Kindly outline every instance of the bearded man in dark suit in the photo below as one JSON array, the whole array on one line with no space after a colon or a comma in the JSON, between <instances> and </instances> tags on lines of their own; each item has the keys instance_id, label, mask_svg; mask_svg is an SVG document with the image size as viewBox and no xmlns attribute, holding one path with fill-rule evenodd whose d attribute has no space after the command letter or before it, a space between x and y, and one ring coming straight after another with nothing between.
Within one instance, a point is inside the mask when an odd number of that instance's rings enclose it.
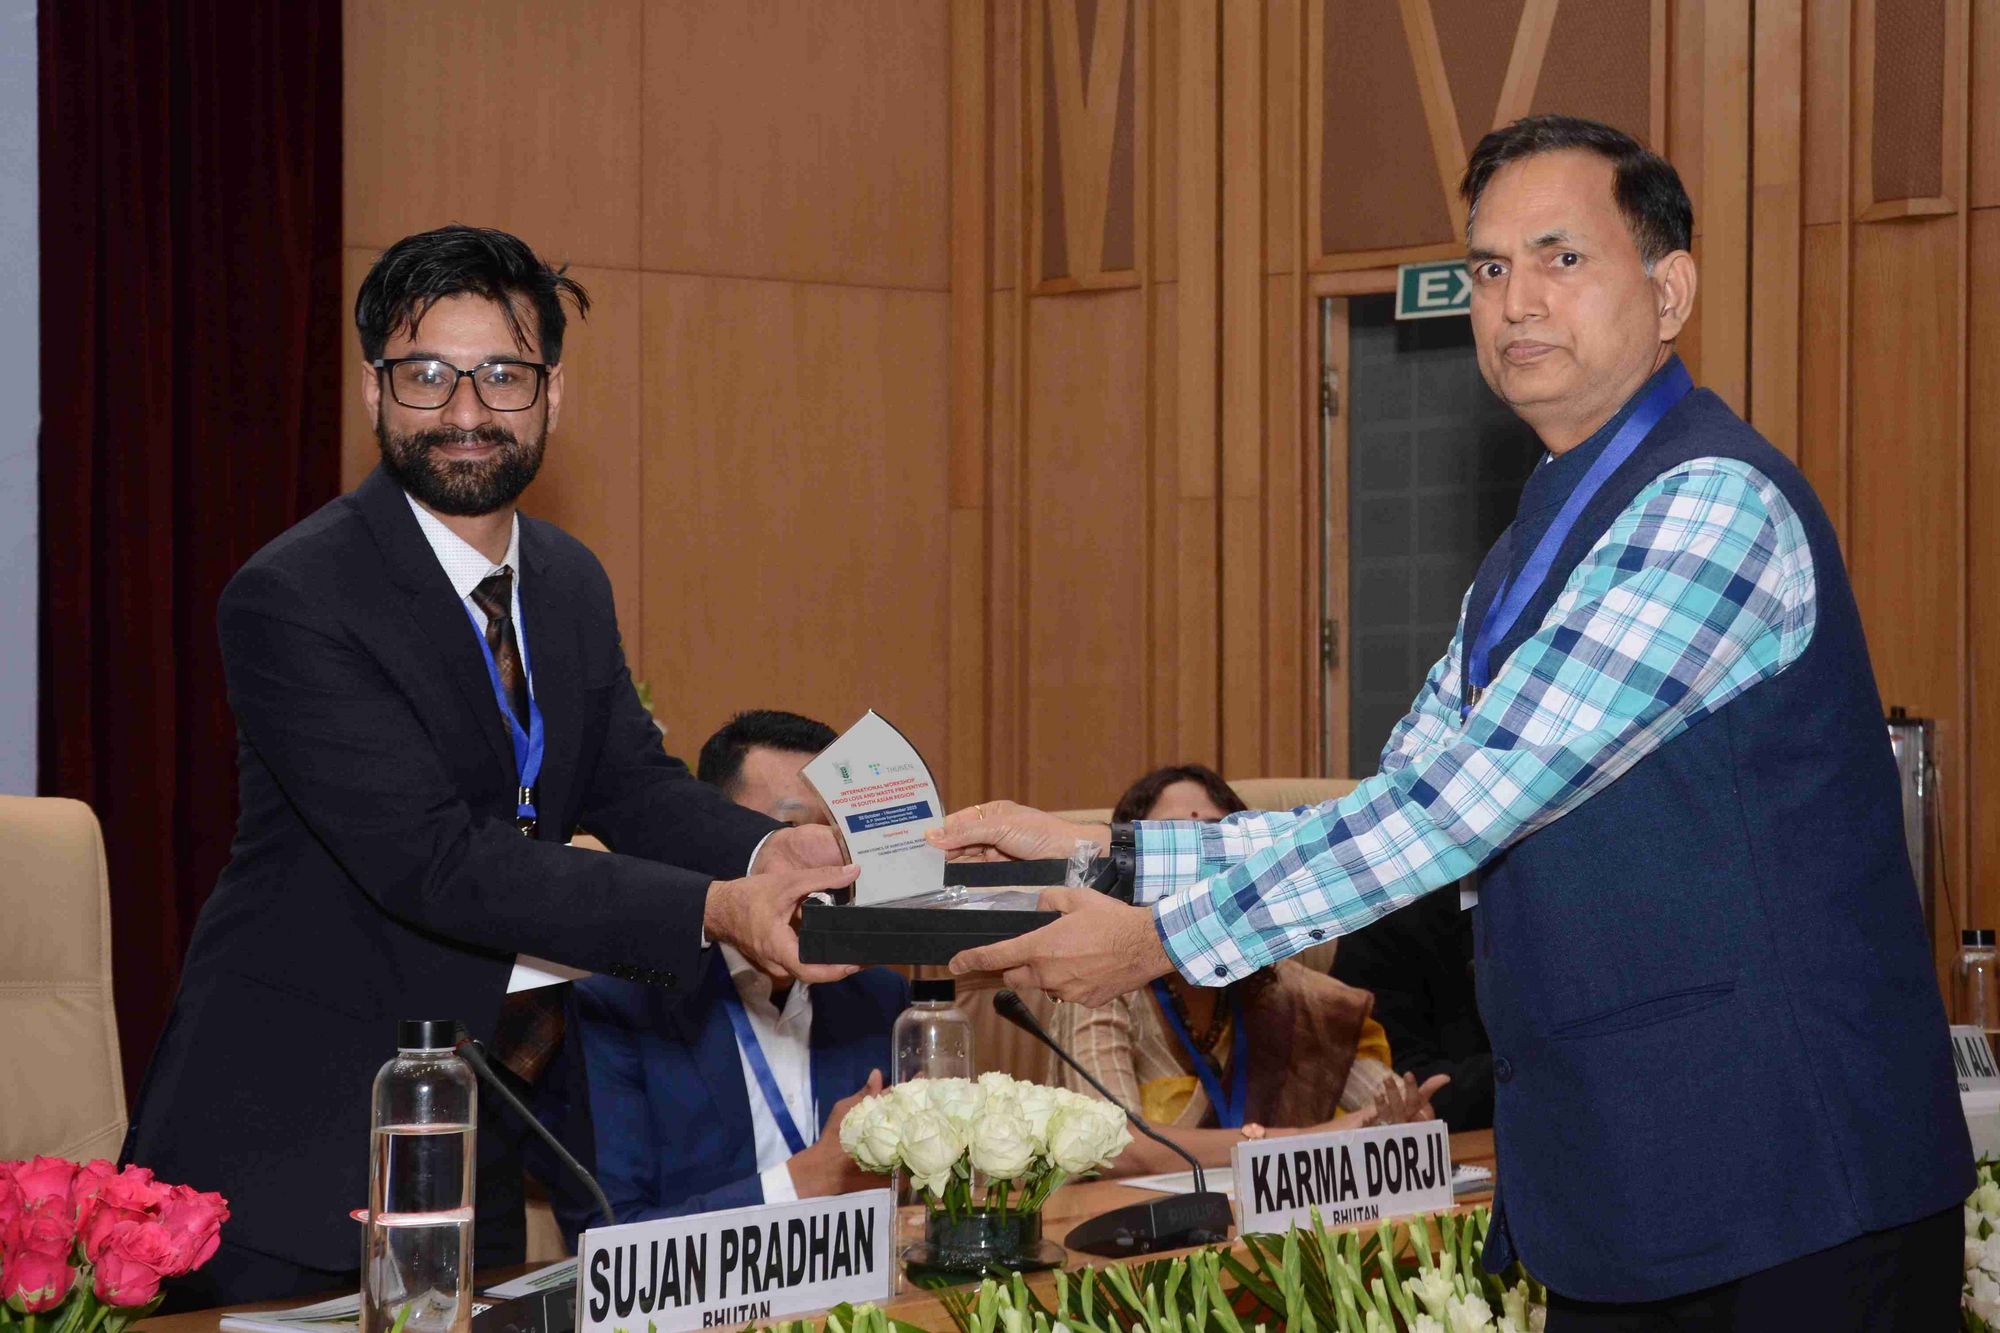
<instances>
[{"instance_id":1,"label":"bearded man in dark suit","mask_svg":"<svg viewBox=\"0 0 2000 1333\"><path fill-rule=\"evenodd\" d=\"M231 859L197 924L173 1012L139 1098L125 1157L229 1196L234 1216L217 1257L178 1294L180 1305L281 1298L355 1284L360 1242L349 1211L367 1202L369 1088L402 1018L458 1018L562 1124L588 1125L560 1105L584 1099L567 985L526 988L525 957L684 991L697 986L711 940L808 982L838 980L853 969L801 967L791 915L804 895L852 881L829 829L791 829L733 804L668 755L626 669L607 575L589 550L557 527L516 513L563 406L563 298L587 311L583 289L504 232L452 226L406 238L379 257L356 299L363 398L381 444L381 465L363 483L264 547L230 582L220 602L221 648L240 741L240 821ZM491 1265L521 1258L521 1128L489 1096L480 1114L476 1261ZM608 843L612 856L565 846L579 827Z\"/></svg>"}]
</instances>

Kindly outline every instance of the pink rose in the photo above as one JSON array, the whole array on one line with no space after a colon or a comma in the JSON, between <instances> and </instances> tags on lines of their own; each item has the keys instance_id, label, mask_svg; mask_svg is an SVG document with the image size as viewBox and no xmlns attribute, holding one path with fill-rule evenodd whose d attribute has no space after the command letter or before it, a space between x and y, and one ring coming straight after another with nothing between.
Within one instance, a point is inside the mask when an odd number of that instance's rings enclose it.
<instances>
[{"instance_id":1,"label":"pink rose","mask_svg":"<svg viewBox=\"0 0 2000 1333\"><path fill-rule=\"evenodd\" d=\"M82 1240L86 1256L94 1263L109 1234L124 1222L147 1222L156 1217L168 1194L168 1188L156 1182L146 1168L129 1167L117 1175L96 1183L95 1192L84 1200L78 1212L78 1233Z\"/></svg>"},{"instance_id":2,"label":"pink rose","mask_svg":"<svg viewBox=\"0 0 2000 1333\"><path fill-rule=\"evenodd\" d=\"M38 1156L29 1161L16 1164L14 1176L23 1196L25 1208L29 1211L56 1209L69 1216L73 1205L72 1188L78 1169L74 1163L58 1158Z\"/></svg>"},{"instance_id":3,"label":"pink rose","mask_svg":"<svg viewBox=\"0 0 2000 1333\"><path fill-rule=\"evenodd\" d=\"M13 1234L25 1211L25 1199L11 1168L13 1164L0 1164L0 1254L14 1247Z\"/></svg>"},{"instance_id":4,"label":"pink rose","mask_svg":"<svg viewBox=\"0 0 2000 1333\"><path fill-rule=\"evenodd\" d=\"M160 1211L159 1223L173 1241L175 1248L175 1265L166 1276L176 1276L198 1269L212 1257L219 1243L219 1229L230 1215L223 1196L213 1192L198 1192L184 1184L170 1186Z\"/></svg>"},{"instance_id":5,"label":"pink rose","mask_svg":"<svg viewBox=\"0 0 2000 1333\"><path fill-rule=\"evenodd\" d=\"M10 1251L24 1251L53 1256L69 1257L76 1238L74 1227L68 1217L53 1210L24 1213L17 1223L10 1247Z\"/></svg>"},{"instance_id":6,"label":"pink rose","mask_svg":"<svg viewBox=\"0 0 2000 1333\"><path fill-rule=\"evenodd\" d=\"M33 1250L10 1251L0 1263L0 1300L19 1312L33 1314L53 1309L67 1299L76 1277L76 1271L69 1263L67 1254L51 1254Z\"/></svg>"},{"instance_id":7,"label":"pink rose","mask_svg":"<svg viewBox=\"0 0 2000 1333\"><path fill-rule=\"evenodd\" d=\"M144 1306L158 1295L162 1278L175 1272L175 1243L164 1227L155 1222L120 1222L109 1234L95 1262L94 1292L104 1304L121 1307Z\"/></svg>"}]
</instances>

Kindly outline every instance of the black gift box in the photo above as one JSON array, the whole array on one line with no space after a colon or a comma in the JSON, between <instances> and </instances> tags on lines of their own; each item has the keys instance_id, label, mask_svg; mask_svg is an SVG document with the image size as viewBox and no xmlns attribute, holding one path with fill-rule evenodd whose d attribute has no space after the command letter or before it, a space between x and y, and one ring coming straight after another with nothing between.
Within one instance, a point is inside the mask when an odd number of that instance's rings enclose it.
<instances>
[{"instance_id":1,"label":"black gift box","mask_svg":"<svg viewBox=\"0 0 2000 1333\"><path fill-rule=\"evenodd\" d=\"M809 902L803 906L799 932L801 960L806 963L873 964L944 964L961 951L1014 938L1060 919L1060 913L1031 910L999 910L881 906L829 905Z\"/></svg>"}]
</instances>

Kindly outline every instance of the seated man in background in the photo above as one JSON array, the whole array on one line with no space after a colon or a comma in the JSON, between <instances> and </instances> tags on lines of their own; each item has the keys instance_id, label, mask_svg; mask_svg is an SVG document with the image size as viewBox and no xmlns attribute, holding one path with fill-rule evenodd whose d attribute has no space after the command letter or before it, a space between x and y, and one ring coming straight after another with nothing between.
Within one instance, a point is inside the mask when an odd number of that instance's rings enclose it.
<instances>
[{"instance_id":1,"label":"seated man in background","mask_svg":"<svg viewBox=\"0 0 2000 1333\"><path fill-rule=\"evenodd\" d=\"M1492 1126L1495 1089L1491 1046L1478 1010L1474 987L1472 923L1453 892L1434 893L1341 939L1330 970L1334 978L1375 994L1374 1014L1384 1027L1394 1050L1394 1069L1419 1079L1445 1074L1451 1081L1432 1102L1453 1133Z\"/></svg>"},{"instance_id":2,"label":"seated man in background","mask_svg":"<svg viewBox=\"0 0 2000 1333\"><path fill-rule=\"evenodd\" d=\"M1224 1165L1240 1140L1433 1118L1429 1099L1447 1080L1399 1078L1391 1069L1389 1043L1370 1017L1371 996L1294 960L1285 960L1223 989L1194 987L1171 975L1096 1010L1075 1004L1056 1005L1050 1026L1056 1038L1116 1095L1205 1165ZM1158 769L1135 782L1115 807L1113 821L1152 819L1219 820L1246 807L1221 776L1198 764ZM1180 1159L1153 1141L1138 1136L1105 1174L1132 1175L1180 1169ZM1072 1071L1062 1071L1066 1087L1091 1091Z\"/></svg>"},{"instance_id":3,"label":"seated man in background","mask_svg":"<svg viewBox=\"0 0 2000 1333\"><path fill-rule=\"evenodd\" d=\"M909 999L908 981L888 968L867 968L841 981L807 986L722 944L710 950L693 995L669 995L655 988L596 975L576 985L600 1182L621 1223L878 1188L882 1179L861 1172L840 1148L838 1126L853 1104L882 1086L890 1061L890 1030ZM758 709L739 714L702 747L697 774L737 803L792 823L824 822L823 809L796 770L836 737L830 728L795 714ZM579 1229L596 1219L558 1208L565 1236L573 1249Z\"/></svg>"},{"instance_id":4,"label":"seated man in background","mask_svg":"<svg viewBox=\"0 0 2000 1333\"><path fill-rule=\"evenodd\" d=\"M762 709L740 712L705 742L698 757L698 779L718 789L733 802L791 825L832 823L821 801L801 773L805 764L837 739L837 733L824 723L782 710Z\"/></svg>"}]
</instances>

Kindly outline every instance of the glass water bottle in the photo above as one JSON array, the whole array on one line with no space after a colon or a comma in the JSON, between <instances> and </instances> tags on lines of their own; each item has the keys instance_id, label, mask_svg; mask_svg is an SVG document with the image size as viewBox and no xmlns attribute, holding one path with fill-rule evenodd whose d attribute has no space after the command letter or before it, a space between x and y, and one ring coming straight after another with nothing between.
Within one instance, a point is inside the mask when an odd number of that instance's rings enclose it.
<instances>
[{"instance_id":1,"label":"glass water bottle","mask_svg":"<svg viewBox=\"0 0 2000 1333\"><path fill-rule=\"evenodd\" d=\"M1959 1024L1978 1027L1987 1034L1990 1043L2000 1025L2000 951L1996 951L1995 931L1991 929L1966 929L1961 932L1961 947L1956 964L1954 1021Z\"/></svg>"},{"instance_id":2,"label":"glass water bottle","mask_svg":"<svg viewBox=\"0 0 2000 1333\"><path fill-rule=\"evenodd\" d=\"M360 1333L467 1333L471 1322L473 1195L477 1093L473 1070L454 1050L458 1024L449 1020L404 1020L398 1026L397 1053L379 1072L373 1086L368 1214L363 1235Z\"/></svg>"}]
</instances>

